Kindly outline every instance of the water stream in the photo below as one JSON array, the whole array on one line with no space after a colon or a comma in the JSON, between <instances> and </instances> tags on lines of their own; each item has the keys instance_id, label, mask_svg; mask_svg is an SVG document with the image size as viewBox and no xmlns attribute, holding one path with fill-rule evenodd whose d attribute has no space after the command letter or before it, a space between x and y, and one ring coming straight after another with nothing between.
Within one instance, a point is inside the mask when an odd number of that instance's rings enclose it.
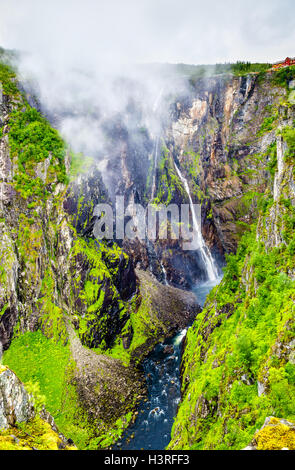
<instances>
[{"instance_id":1,"label":"water stream","mask_svg":"<svg viewBox=\"0 0 295 470\"><path fill-rule=\"evenodd\" d=\"M178 333L175 337L157 345L143 363L143 370L147 383L147 398L140 404L136 421L126 430L121 440L112 448L126 450L164 450L171 440L171 431L173 423L181 397L180 367L183 341L187 333L187 329ZM194 288L193 291L196 295L199 303L203 306L207 295L213 287L219 283L218 270L214 260L203 238L201 228L196 216L188 183L175 163L176 171L187 193L191 210L194 229L197 236L198 247L207 273L208 281ZM154 178L152 188L152 198L156 187L156 170L157 166L159 138L157 137L155 142L154 155ZM168 285L167 276L165 268L161 262L161 267L165 284ZM161 92L155 107L155 111L161 98Z\"/></svg>"},{"instance_id":2,"label":"water stream","mask_svg":"<svg viewBox=\"0 0 295 470\"><path fill-rule=\"evenodd\" d=\"M180 365L181 361L182 343L187 332L187 328L179 333L173 338L157 345L152 352L143 363L143 369L147 382L147 399L140 404L138 411L138 415L135 423L126 430L122 438L113 448L125 450L163 450L169 444L173 422L177 412L177 408L181 398ZM207 295L210 291L221 279L216 279L213 281L209 281L193 289L201 305L203 305Z\"/></svg>"}]
</instances>

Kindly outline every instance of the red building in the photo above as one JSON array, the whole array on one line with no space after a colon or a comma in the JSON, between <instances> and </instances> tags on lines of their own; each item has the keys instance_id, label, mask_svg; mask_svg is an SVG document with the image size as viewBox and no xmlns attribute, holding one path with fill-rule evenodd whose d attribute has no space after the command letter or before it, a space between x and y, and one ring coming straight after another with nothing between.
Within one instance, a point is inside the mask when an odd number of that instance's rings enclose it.
<instances>
[{"instance_id":1,"label":"red building","mask_svg":"<svg viewBox=\"0 0 295 470\"><path fill-rule=\"evenodd\" d=\"M284 60L286 61L281 61L274 64L272 68L275 70L276 70L293 65L295 65L295 58L290 58L288 57Z\"/></svg>"}]
</instances>

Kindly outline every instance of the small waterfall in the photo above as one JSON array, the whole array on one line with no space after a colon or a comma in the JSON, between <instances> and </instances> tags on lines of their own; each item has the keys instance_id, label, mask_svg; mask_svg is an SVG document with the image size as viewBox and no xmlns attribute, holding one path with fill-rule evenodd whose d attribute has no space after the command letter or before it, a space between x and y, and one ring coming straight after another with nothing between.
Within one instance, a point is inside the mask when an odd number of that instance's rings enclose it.
<instances>
[{"instance_id":1,"label":"small waterfall","mask_svg":"<svg viewBox=\"0 0 295 470\"><path fill-rule=\"evenodd\" d=\"M200 252L204 265L206 269L209 281L215 281L218 277L218 271L210 251L205 242L202 235L201 228L197 220L192 200L188 183L185 177L181 173L175 162L174 161L176 171L179 177L183 184L189 199L190 209L191 207L193 225L198 237L198 243Z\"/></svg>"},{"instance_id":2,"label":"small waterfall","mask_svg":"<svg viewBox=\"0 0 295 470\"><path fill-rule=\"evenodd\" d=\"M158 162L158 158L159 140L159 136L157 136L155 142L153 154L154 158L153 179L152 187L151 200L153 200L155 196L156 186L156 177Z\"/></svg>"},{"instance_id":3,"label":"small waterfall","mask_svg":"<svg viewBox=\"0 0 295 470\"><path fill-rule=\"evenodd\" d=\"M163 274L164 282L167 287L169 284L167 278L167 273L165 268L162 262L160 262L160 264Z\"/></svg>"}]
</instances>

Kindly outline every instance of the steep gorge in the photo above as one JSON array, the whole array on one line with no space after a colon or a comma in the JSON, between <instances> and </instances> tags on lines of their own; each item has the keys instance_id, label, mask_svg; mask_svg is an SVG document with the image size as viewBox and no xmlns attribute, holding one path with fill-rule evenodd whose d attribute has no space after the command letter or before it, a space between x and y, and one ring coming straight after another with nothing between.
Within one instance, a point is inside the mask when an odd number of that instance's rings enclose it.
<instances>
[{"instance_id":1,"label":"steep gorge","mask_svg":"<svg viewBox=\"0 0 295 470\"><path fill-rule=\"evenodd\" d=\"M187 336L182 365L182 399L174 426L170 448L240 448L250 442L256 429L270 414L291 419L294 413L291 403L293 380L293 246L292 232L294 199L293 158L294 108L288 97L292 74L253 74L241 77L219 76L190 80L186 88L174 98L156 144L146 128L136 127L136 137L130 134L122 121L108 122L108 142L107 175L102 178L95 162L75 167L75 157L42 115L29 105L25 95L20 93L13 72L2 64L0 78L2 83L0 168L1 214L1 296L0 339L6 352L3 359L25 382L37 376L48 407L63 433L82 448L107 448L115 442L133 419L137 404L144 394L144 381L138 366L157 343L196 321ZM181 240L157 240L153 242L124 240L123 244L95 240L92 234L94 206L100 202L114 202L115 195L123 195L127 205L137 203L174 204L189 203L188 192L176 168L187 179L193 203L201 203L202 235L221 271L227 253L238 253L229 258L223 282L210 296L202 313L193 294L177 288L188 289L208 279L200 251L184 252ZM51 373L59 387L47 384ZM170 286L164 286L164 273ZM269 336L262 341L266 328Z\"/></svg>"}]
</instances>

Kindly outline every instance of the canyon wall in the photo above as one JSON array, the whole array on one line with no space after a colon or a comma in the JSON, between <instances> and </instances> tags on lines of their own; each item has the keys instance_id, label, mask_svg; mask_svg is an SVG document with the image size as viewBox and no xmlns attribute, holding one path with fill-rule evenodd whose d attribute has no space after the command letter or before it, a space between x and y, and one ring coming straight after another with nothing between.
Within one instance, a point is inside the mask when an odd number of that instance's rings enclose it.
<instances>
[{"instance_id":1,"label":"canyon wall","mask_svg":"<svg viewBox=\"0 0 295 470\"><path fill-rule=\"evenodd\" d=\"M294 171L295 114L292 102L288 101L289 92L287 74L282 72L282 88L279 94L274 86L270 92L281 98L272 104L272 115L265 120L260 128L252 126L257 136L253 135L255 152L261 138L265 144L256 155L259 163L251 175L252 180L264 188L261 196L257 198L258 217L248 221L249 229L240 240L236 254L229 257L222 283L209 295L204 310L187 334L182 366L182 400L172 432L171 449L243 449L269 416L273 416L273 424L279 424L279 418L294 419L294 349L295 345L294 334L294 212L295 208ZM268 449L294 448L293 438L288 440L289 444L271 428L266 429L258 449ZM261 89L272 85L267 78ZM268 168L270 175L263 177ZM249 154L253 144L250 140Z\"/></svg>"}]
</instances>

